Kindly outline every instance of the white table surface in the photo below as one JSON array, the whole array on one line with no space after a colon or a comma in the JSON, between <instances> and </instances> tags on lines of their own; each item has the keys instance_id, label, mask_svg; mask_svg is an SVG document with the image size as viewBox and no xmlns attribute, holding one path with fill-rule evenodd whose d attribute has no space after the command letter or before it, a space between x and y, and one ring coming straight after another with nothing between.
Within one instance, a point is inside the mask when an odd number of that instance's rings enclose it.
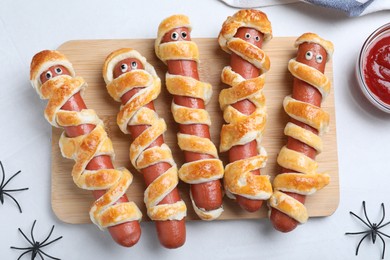
<instances>
[{"instance_id":1,"label":"white table surface","mask_svg":"<svg viewBox=\"0 0 390 260\"><path fill-rule=\"evenodd\" d=\"M308 223L287 234L274 231L268 219L206 222L195 221L187 224L187 239L185 245L175 250L169 250L160 246L152 222L142 222L142 236L138 244L132 248L122 248L113 242L108 232L101 232L93 224L73 225L62 223L53 213L50 202L50 181L51 128L42 115L45 104L29 85L29 67L32 56L42 49L54 49L64 42L74 39L92 39L155 38L158 25L162 19L176 13L182 13L189 16L193 25L192 37L216 37L223 21L237 10L215 0L181 1L123 1L61 1L36 1L2 0L0 4L0 112L0 159L3 163L8 177L19 170L23 171L9 184L9 188L30 187L28 191L13 194L23 207L23 214L19 213L15 204L8 197L0 208L0 259L17 259L20 253L9 246L26 246L26 242L18 232L19 227L28 233L34 219L38 220L35 232L37 240L46 236L52 224L56 225L52 238L62 235L63 239L47 247L44 252L63 259L283 259L379 259L382 247L380 239L374 246L368 239L362 243L359 256L353 256L360 237L344 236L345 231L361 231L364 227L350 215L349 210L362 216L362 200L366 201L371 219L375 222L380 219L380 203L384 202L390 212L390 154L387 147L390 143L390 116L378 110L368 103L359 90L354 75L354 67L359 50L365 39L373 30L389 21L389 12L385 11L351 19L342 13L301 3L262 8L272 23L274 36L296 36L308 31L312 31L333 42L335 46L333 61L340 185L340 203L335 213L331 217L310 219ZM390 225L383 230L390 234ZM390 251L386 255L390 260Z\"/></svg>"}]
</instances>

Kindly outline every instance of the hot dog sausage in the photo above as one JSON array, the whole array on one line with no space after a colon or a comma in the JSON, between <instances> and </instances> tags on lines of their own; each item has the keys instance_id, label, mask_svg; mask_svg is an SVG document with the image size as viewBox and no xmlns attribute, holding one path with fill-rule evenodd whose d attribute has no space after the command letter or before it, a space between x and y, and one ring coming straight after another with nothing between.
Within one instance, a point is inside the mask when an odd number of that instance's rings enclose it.
<instances>
[{"instance_id":1,"label":"hot dog sausage","mask_svg":"<svg viewBox=\"0 0 390 260\"><path fill-rule=\"evenodd\" d=\"M328 50L320 44L318 39L311 42L303 41L299 43L296 60L296 62L309 66L323 74L325 69L326 61L328 58ZM307 75L306 78L301 78L295 77L293 83L293 88L291 97L295 100L303 102L319 108L323 99L323 95L320 91L321 88L307 83ZM274 207L271 207L270 218L274 228L282 232L289 232L296 228L299 223L293 216L289 216L287 212L283 213L283 212ZM318 152L313 144L310 145L310 142L302 140L298 140L299 135L293 136L289 135L287 141L286 148L299 153L314 161ZM289 124L291 123L318 136L319 132L315 127L309 125L309 121L305 123L292 117ZM285 192L284 193L303 204L305 203L305 193L300 194L292 192ZM287 168L282 166L282 173L286 174L300 172L294 169ZM283 190L284 189L279 187L275 189ZM324 183L321 185L325 186L328 183ZM312 36L316 39L319 36ZM323 187L316 187L319 189ZM279 157L278 162L280 163Z\"/></svg>"},{"instance_id":2,"label":"hot dog sausage","mask_svg":"<svg viewBox=\"0 0 390 260\"><path fill-rule=\"evenodd\" d=\"M297 56L296 60L307 65L317 69L323 73L325 68L326 52L319 44L303 43L298 48ZM294 77L292 97L298 100L312 104L320 107L322 98L320 93L316 88L301 80ZM278 210L272 208L270 218L274 228L282 232L289 232L296 228L298 222L292 218ZM315 149L291 137L288 137L287 142L287 147L293 150L304 154L312 159L315 159L316 153ZM308 50L313 50L314 53L319 53L323 55L324 59L324 63L317 63L314 59L308 60L304 57ZM293 119L289 119L294 123L316 134L318 134L317 130L305 124ZM294 193L286 193L304 204L306 196ZM282 169L282 173L291 172L291 169Z\"/></svg>"},{"instance_id":3,"label":"hot dog sausage","mask_svg":"<svg viewBox=\"0 0 390 260\"><path fill-rule=\"evenodd\" d=\"M232 52L230 62L231 69L246 79L249 79L257 77L260 75L260 70L253 65L236 54ZM229 161L232 162L257 155L258 155L256 139L250 142L243 145L237 145L232 147L229 151ZM253 44L261 49L264 36L262 33L250 28L242 27L237 32L235 36ZM249 199L239 195L237 195L236 198L238 204L244 209L250 212L254 212L261 208L263 200L257 200ZM242 113L248 115L252 114L256 108L254 104L247 99L242 100L231 105L236 109ZM260 175L260 170L256 170L251 172L251 173L256 175ZM248 38L244 36L249 34L252 37ZM260 38L256 41L256 37Z\"/></svg>"},{"instance_id":4,"label":"hot dog sausage","mask_svg":"<svg viewBox=\"0 0 390 260\"><path fill-rule=\"evenodd\" d=\"M168 74L182 78L191 78L200 83L199 78L197 59L198 54L196 45L191 40L188 17L178 15L167 18L160 24L158 36L159 37L156 41L156 53L159 58L165 62L168 68ZM208 180L204 181L190 182L190 192L195 211L201 219L208 220L212 220L218 217L222 211L222 188L220 180L223 174L223 169L221 161L216 162L217 156L216 151L215 154L182 148L186 164L183 165L182 169L194 162L200 162L206 160L214 160L214 166L210 164L200 166L200 171L205 172L205 176L215 175ZM200 110L205 110L205 100L196 96L177 94L176 90L170 90L170 84L167 79L167 85L168 89L173 95L173 104L177 106ZM206 139L210 142L210 136L209 125L204 122L193 122L189 123L179 122L175 119L179 124L179 133L185 135L198 137ZM170 53L160 52L160 46L164 46L171 48ZM190 48L181 48L187 43L191 43ZM175 87L184 89L187 87L182 84ZM175 58L169 55L178 51ZM163 56L168 53L168 57ZM190 112L188 114L194 114L196 113ZM172 23L166 21L173 21ZM190 143L195 141L189 141ZM187 181L182 178L183 181Z\"/></svg>"},{"instance_id":5,"label":"hot dog sausage","mask_svg":"<svg viewBox=\"0 0 390 260\"><path fill-rule=\"evenodd\" d=\"M220 180L216 180L203 183L190 185L191 193L196 205L208 211L220 208L222 204L222 188ZM167 63L169 73L179 75L188 76L199 80L197 65L195 61L175 60L169 60ZM194 135L210 139L210 134L209 127L204 124L191 124L187 125L183 124L179 124L179 131L185 134ZM194 108L205 109L204 101L200 99L180 96L175 95L173 98L173 102L178 105ZM184 151L185 162L190 162L204 159L215 158L208 154L204 154L188 151ZM177 31L179 31L186 28L178 28ZM162 43L165 40L164 37Z\"/></svg>"},{"instance_id":6,"label":"hot dog sausage","mask_svg":"<svg viewBox=\"0 0 390 260\"><path fill-rule=\"evenodd\" d=\"M202 208L208 211L220 208L222 204L222 189L220 180L216 180L203 183L190 185L193 199L198 207ZM196 61L188 60L167 60L168 72L171 74L187 76L199 80L198 66ZM179 131L185 134L194 135L210 139L210 134L209 127L204 124L179 124ZM200 109L205 109L204 101L198 98L194 98L174 95L173 102L178 105ZM170 38L173 33L177 33L180 37L176 40L191 41L191 37L188 28L182 27L173 29L164 35L162 43L174 41ZM190 162L204 159L215 158L208 154L204 154L187 151L184 151L185 161ZM183 32L185 33L186 37L182 36Z\"/></svg>"},{"instance_id":7,"label":"hot dog sausage","mask_svg":"<svg viewBox=\"0 0 390 260\"><path fill-rule=\"evenodd\" d=\"M141 235L141 231L140 226L138 221L132 221L107 228L114 240L119 244L126 247L130 247L134 245L138 242ZM89 163L86 168L89 170L102 169L114 169L110 156L97 156L92 159ZM65 110L76 111L80 111L87 108L82 98L78 92L68 100L61 108ZM95 126L91 124L81 124L83 125L66 127L64 129L68 137L76 137L80 135L86 134L92 131ZM63 75L70 75L69 71L63 66L54 66L43 72L40 77L42 84L48 80L46 76L47 72L51 72L52 76L50 77L54 77L58 75L55 69L60 67ZM93 196L97 199L103 195L106 191L93 191ZM127 202L128 200L126 195L124 195L120 198L120 202Z\"/></svg>"},{"instance_id":8,"label":"hot dog sausage","mask_svg":"<svg viewBox=\"0 0 390 260\"><path fill-rule=\"evenodd\" d=\"M185 242L186 235L185 222L184 218L180 220L176 220L156 221L157 234L161 244L165 247L170 248L176 248L182 246ZM158 162L141 170L147 187L157 178L171 168L170 164L166 162ZM113 70L113 78L115 79L123 74L136 69L141 70L145 69L141 61L135 58L126 58L117 63ZM158 204L172 204L181 200L177 187L175 188L165 196ZM147 129L152 126L148 125L128 125L127 128L131 135L133 140L139 136ZM126 105L129 100L142 89L142 86L132 89L123 94L121 98L122 105ZM156 146L162 147L160 146L164 144L164 139L162 135L159 135L146 149ZM144 106L154 111L155 111L153 100Z\"/></svg>"},{"instance_id":9,"label":"hot dog sausage","mask_svg":"<svg viewBox=\"0 0 390 260\"><path fill-rule=\"evenodd\" d=\"M265 166L266 157L265 152L260 146L261 137L266 119L265 105L262 90L264 83L264 73L268 71L270 64L268 58L261 49L264 40L268 40L272 37L271 26L265 14L255 10L240 10L224 22L218 40L222 49L231 54L230 66L225 67L222 73L222 82L230 86L220 92L220 104L224 112L224 117L227 124L223 125L221 133L221 151L228 151L229 157L229 163L225 169L225 188L234 195L229 196L235 198L240 207L250 212L259 210L264 200L268 199L272 192L269 176L260 175L260 169ZM247 179L244 185L242 179Z\"/></svg>"}]
</instances>

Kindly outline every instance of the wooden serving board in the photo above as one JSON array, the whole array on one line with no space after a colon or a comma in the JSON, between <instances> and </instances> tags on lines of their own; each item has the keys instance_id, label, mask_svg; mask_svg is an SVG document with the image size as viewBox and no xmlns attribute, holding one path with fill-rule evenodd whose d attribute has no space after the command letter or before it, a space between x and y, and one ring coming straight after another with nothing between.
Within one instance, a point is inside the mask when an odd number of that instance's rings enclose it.
<instances>
[{"instance_id":1,"label":"wooden serving board","mask_svg":"<svg viewBox=\"0 0 390 260\"><path fill-rule=\"evenodd\" d=\"M127 193L129 199L134 201L142 211L144 220L148 220L143 200L143 192L145 188L142 175L135 170L130 163L129 156L130 137L122 133L116 123L116 117L120 104L116 102L108 95L102 76L102 67L106 56L111 52L119 48L128 47L134 48L144 55L155 68L162 81L162 91L155 103L156 110L166 121L168 129L165 135L165 140L172 150L174 158L179 167L183 164L183 154L178 147L176 135L178 128L171 115L170 106L172 98L165 88L165 78L166 66L154 55L154 39L138 39L134 40L83 40L66 42L57 49L65 54L72 63L78 76L84 77L88 85L85 95L85 101L88 107L95 109L104 122L108 133L112 139L116 155L114 163L116 167L126 166L133 173L134 180ZM265 51L270 57L271 63L271 69L266 75L266 84L264 90L267 102L268 120L262 144L268 152L269 157L267 167L261 172L273 176L281 170L275 161L280 148L287 142L282 130L288 121L288 117L283 110L282 105L283 98L291 93L293 78L287 69L288 60L296 56L296 50L293 46L296 37L284 37L273 39L263 47ZM74 162L62 157L59 149L58 142L62 130L53 128L52 135L52 207L58 218L67 223L90 223L88 212L93 201L91 192L80 189L72 182L71 172ZM335 116L333 89L323 106L330 114L330 131L323 136L324 142L323 152L316 157L319 164L319 170L328 172L331 177L331 182L326 188L307 198L306 203L310 216L330 216L336 209L339 202L339 187ZM225 87L220 80L220 74L224 66L229 64L230 56L222 51L214 38L201 38L193 40L198 44L200 54L200 64L199 69L201 80L211 83L213 87L213 96L207 107L212 120L211 134L213 142L219 147L219 134L223 120L218 101L219 91ZM224 201L224 211L218 220L235 219L253 219L262 218L267 216L266 202L260 211L253 213L249 213L241 209L236 203L225 196ZM189 185L180 182L179 190L188 207L187 220L194 220L199 219L192 208L188 195ZM333 81L332 63L328 62L326 69L326 75ZM226 166L228 155L220 153L220 157Z\"/></svg>"}]
</instances>

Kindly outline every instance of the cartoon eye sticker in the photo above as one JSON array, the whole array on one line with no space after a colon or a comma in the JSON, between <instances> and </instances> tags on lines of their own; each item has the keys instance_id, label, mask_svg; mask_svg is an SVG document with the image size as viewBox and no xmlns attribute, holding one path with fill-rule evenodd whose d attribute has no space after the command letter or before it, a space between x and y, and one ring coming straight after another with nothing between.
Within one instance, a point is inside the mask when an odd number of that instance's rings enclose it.
<instances>
[{"instance_id":1,"label":"cartoon eye sticker","mask_svg":"<svg viewBox=\"0 0 390 260\"><path fill-rule=\"evenodd\" d=\"M313 54L312 51L307 51L305 55L306 60L311 60L313 58Z\"/></svg>"},{"instance_id":2,"label":"cartoon eye sticker","mask_svg":"<svg viewBox=\"0 0 390 260\"><path fill-rule=\"evenodd\" d=\"M138 63L136 61L132 61L131 64L131 69L137 69L138 67Z\"/></svg>"},{"instance_id":3,"label":"cartoon eye sticker","mask_svg":"<svg viewBox=\"0 0 390 260\"><path fill-rule=\"evenodd\" d=\"M321 54L317 54L315 58L317 63L322 63L323 59L323 56Z\"/></svg>"},{"instance_id":4,"label":"cartoon eye sticker","mask_svg":"<svg viewBox=\"0 0 390 260\"><path fill-rule=\"evenodd\" d=\"M260 35L259 37L258 35L254 37L256 42L259 42L260 40Z\"/></svg>"},{"instance_id":5,"label":"cartoon eye sticker","mask_svg":"<svg viewBox=\"0 0 390 260\"><path fill-rule=\"evenodd\" d=\"M128 65L126 63L122 63L124 64L121 64L120 68L122 73L125 73L128 69Z\"/></svg>"},{"instance_id":6,"label":"cartoon eye sticker","mask_svg":"<svg viewBox=\"0 0 390 260\"><path fill-rule=\"evenodd\" d=\"M183 31L181 33L181 37L184 39L188 38L187 37L187 32Z\"/></svg>"},{"instance_id":7,"label":"cartoon eye sticker","mask_svg":"<svg viewBox=\"0 0 390 260\"><path fill-rule=\"evenodd\" d=\"M250 39L251 37L250 33L245 33L245 37L246 39Z\"/></svg>"},{"instance_id":8,"label":"cartoon eye sticker","mask_svg":"<svg viewBox=\"0 0 390 260\"><path fill-rule=\"evenodd\" d=\"M56 74L61 75L63 72L61 68L60 67L56 67L55 70Z\"/></svg>"},{"instance_id":9,"label":"cartoon eye sticker","mask_svg":"<svg viewBox=\"0 0 390 260\"><path fill-rule=\"evenodd\" d=\"M47 71L45 75L45 76L47 80L51 79L53 76L51 71Z\"/></svg>"},{"instance_id":10,"label":"cartoon eye sticker","mask_svg":"<svg viewBox=\"0 0 390 260\"><path fill-rule=\"evenodd\" d=\"M172 32L171 37L171 39L175 41L179 39L179 35L178 32Z\"/></svg>"}]
</instances>

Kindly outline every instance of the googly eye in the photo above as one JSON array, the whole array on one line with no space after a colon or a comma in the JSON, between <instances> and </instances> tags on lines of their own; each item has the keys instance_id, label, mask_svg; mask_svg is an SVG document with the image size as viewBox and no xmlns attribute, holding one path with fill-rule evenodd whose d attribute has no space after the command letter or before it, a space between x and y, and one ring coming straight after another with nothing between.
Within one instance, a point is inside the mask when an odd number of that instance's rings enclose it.
<instances>
[{"instance_id":1,"label":"googly eye","mask_svg":"<svg viewBox=\"0 0 390 260\"><path fill-rule=\"evenodd\" d=\"M321 54L317 54L319 55L316 55L316 61L317 63L321 63L323 60L323 56Z\"/></svg>"},{"instance_id":2,"label":"googly eye","mask_svg":"<svg viewBox=\"0 0 390 260\"><path fill-rule=\"evenodd\" d=\"M250 39L251 36L250 33L246 33L245 36L246 39Z\"/></svg>"},{"instance_id":3,"label":"googly eye","mask_svg":"<svg viewBox=\"0 0 390 260\"><path fill-rule=\"evenodd\" d=\"M52 72L51 71L47 71L45 75L46 79L48 79L48 80L52 78Z\"/></svg>"},{"instance_id":4,"label":"googly eye","mask_svg":"<svg viewBox=\"0 0 390 260\"><path fill-rule=\"evenodd\" d=\"M171 35L171 39L176 41L177 39L178 41L179 36L180 35L176 32L173 32Z\"/></svg>"},{"instance_id":5,"label":"googly eye","mask_svg":"<svg viewBox=\"0 0 390 260\"><path fill-rule=\"evenodd\" d=\"M55 68L55 72L59 75L63 73L62 69L60 67L56 67L58 68Z\"/></svg>"},{"instance_id":6,"label":"googly eye","mask_svg":"<svg viewBox=\"0 0 390 260\"><path fill-rule=\"evenodd\" d=\"M187 38L187 32L183 31L181 33L182 38L185 39Z\"/></svg>"},{"instance_id":7,"label":"googly eye","mask_svg":"<svg viewBox=\"0 0 390 260\"><path fill-rule=\"evenodd\" d=\"M311 60L313 57L313 53L311 51L307 51L305 55L306 60Z\"/></svg>"},{"instance_id":8,"label":"googly eye","mask_svg":"<svg viewBox=\"0 0 390 260\"><path fill-rule=\"evenodd\" d=\"M121 68L121 72L123 73L127 71L128 69L128 65L125 63L123 63L120 68Z\"/></svg>"},{"instance_id":9,"label":"googly eye","mask_svg":"<svg viewBox=\"0 0 390 260\"><path fill-rule=\"evenodd\" d=\"M260 37L259 36L255 36L255 41L258 42L260 41Z\"/></svg>"},{"instance_id":10,"label":"googly eye","mask_svg":"<svg viewBox=\"0 0 390 260\"><path fill-rule=\"evenodd\" d=\"M131 68L133 69L137 69L138 65L136 61L133 61L131 64Z\"/></svg>"}]
</instances>

